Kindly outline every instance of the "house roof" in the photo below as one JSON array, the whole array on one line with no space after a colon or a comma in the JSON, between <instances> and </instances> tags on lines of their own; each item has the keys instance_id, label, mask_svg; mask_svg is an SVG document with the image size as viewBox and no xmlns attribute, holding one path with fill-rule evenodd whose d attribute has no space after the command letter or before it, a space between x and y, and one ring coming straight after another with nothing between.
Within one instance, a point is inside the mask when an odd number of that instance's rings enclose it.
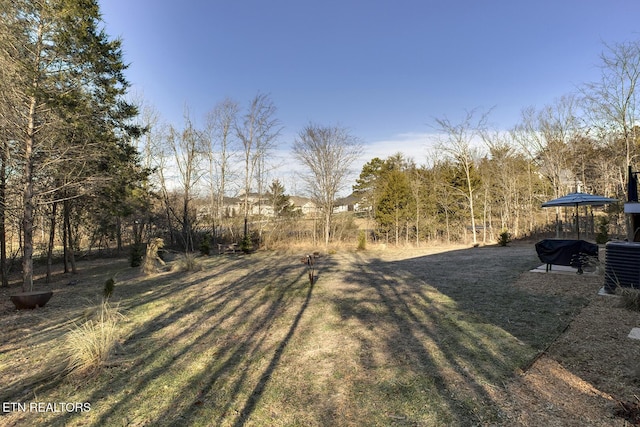
<instances>
[{"instance_id":1,"label":"house roof","mask_svg":"<svg viewBox=\"0 0 640 427\"><path fill-rule=\"evenodd\" d=\"M339 206L354 205L359 202L360 202L360 197L355 196L353 193L351 195L341 198L337 199L335 202L336 206Z\"/></svg>"}]
</instances>

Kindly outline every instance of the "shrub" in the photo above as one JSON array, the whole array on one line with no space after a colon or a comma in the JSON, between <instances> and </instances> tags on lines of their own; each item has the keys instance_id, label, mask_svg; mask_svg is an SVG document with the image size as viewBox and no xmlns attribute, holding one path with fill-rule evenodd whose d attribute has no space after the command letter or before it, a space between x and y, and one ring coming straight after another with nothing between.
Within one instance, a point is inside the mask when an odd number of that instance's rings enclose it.
<instances>
[{"instance_id":1,"label":"shrub","mask_svg":"<svg viewBox=\"0 0 640 427\"><path fill-rule=\"evenodd\" d=\"M366 235L364 230L360 230L358 234L358 237L357 250L366 250Z\"/></svg>"},{"instance_id":2,"label":"shrub","mask_svg":"<svg viewBox=\"0 0 640 427\"><path fill-rule=\"evenodd\" d=\"M66 373L84 377L98 373L109 359L117 345L119 337L118 322L124 317L119 311L118 306L113 306L104 300L94 319L89 319L81 325L77 325L67 334L63 349L63 354L66 360Z\"/></svg>"},{"instance_id":3,"label":"shrub","mask_svg":"<svg viewBox=\"0 0 640 427\"><path fill-rule=\"evenodd\" d=\"M511 240L511 235L507 230L503 230L500 234L498 240L498 244L503 247L508 245L508 244Z\"/></svg>"},{"instance_id":4,"label":"shrub","mask_svg":"<svg viewBox=\"0 0 640 427\"><path fill-rule=\"evenodd\" d=\"M115 281L114 277L110 277L112 278L107 279L104 286L103 295L105 300L109 298L112 294L114 290L115 286Z\"/></svg>"},{"instance_id":5,"label":"shrub","mask_svg":"<svg viewBox=\"0 0 640 427\"><path fill-rule=\"evenodd\" d=\"M210 241L210 237L206 234L202 239L199 249L202 255L210 255L211 245Z\"/></svg>"},{"instance_id":6,"label":"shrub","mask_svg":"<svg viewBox=\"0 0 640 427\"><path fill-rule=\"evenodd\" d=\"M253 244L251 239L249 235L247 235L249 234L245 235L241 241L240 245L240 249L245 253L249 253L253 248Z\"/></svg>"},{"instance_id":7,"label":"shrub","mask_svg":"<svg viewBox=\"0 0 640 427\"><path fill-rule=\"evenodd\" d=\"M597 228L598 232L595 239L597 244L606 244L609 239L608 228L609 230L609 218L606 216L599 216L597 222Z\"/></svg>"},{"instance_id":8,"label":"shrub","mask_svg":"<svg viewBox=\"0 0 640 427\"><path fill-rule=\"evenodd\" d=\"M140 243L136 243L131 246L130 251L130 267L139 267L142 263L143 258L145 251L145 246Z\"/></svg>"}]
</instances>

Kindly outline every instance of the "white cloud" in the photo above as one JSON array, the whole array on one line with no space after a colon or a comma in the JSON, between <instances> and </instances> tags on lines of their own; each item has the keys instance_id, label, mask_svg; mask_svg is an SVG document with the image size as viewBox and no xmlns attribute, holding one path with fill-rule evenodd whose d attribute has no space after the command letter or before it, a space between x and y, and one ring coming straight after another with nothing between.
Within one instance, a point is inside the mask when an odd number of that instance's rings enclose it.
<instances>
[{"instance_id":1,"label":"white cloud","mask_svg":"<svg viewBox=\"0 0 640 427\"><path fill-rule=\"evenodd\" d=\"M363 155L360 160L360 170L364 164L376 157L378 157L383 160L397 153L402 153L405 158L411 158L418 164L425 163L428 152L432 148L433 134L425 133L408 132L396 135L389 139L380 140L365 144Z\"/></svg>"},{"instance_id":2,"label":"white cloud","mask_svg":"<svg viewBox=\"0 0 640 427\"><path fill-rule=\"evenodd\" d=\"M363 154L351 166L351 172L348 181L340 195L345 196L351 192L352 186L362 170L363 165L377 157L383 160L399 152L406 158L412 158L419 165L427 163L428 154L433 145L434 135L429 133L406 132L387 139L364 143ZM272 173L273 178L279 179L285 186L287 194L304 195L304 186L299 177L300 173L305 173L302 167L287 150L281 149L272 155L273 162L279 165Z\"/></svg>"}]
</instances>

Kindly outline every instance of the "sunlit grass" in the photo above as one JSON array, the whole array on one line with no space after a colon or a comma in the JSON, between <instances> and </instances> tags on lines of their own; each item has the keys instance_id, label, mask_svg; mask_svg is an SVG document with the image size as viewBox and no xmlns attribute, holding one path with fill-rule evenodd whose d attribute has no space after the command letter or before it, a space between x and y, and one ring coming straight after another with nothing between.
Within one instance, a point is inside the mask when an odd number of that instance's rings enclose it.
<instances>
[{"instance_id":1,"label":"sunlit grass","mask_svg":"<svg viewBox=\"0 0 640 427\"><path fill-rule=\"evenodd\" d=\"M317 282L311 287L297 256L256 253L248 256L220 256L201 259L202 271L160 274L154 277L136 277L119 282L116 295L127 314L127 322L119 323L124 361L109 367L81 386L64 383L38 395L39 400L73 399L93 402L90 414L46 415L46 425L218 425L222 426L421 425L501 424L501 413L494 401L504 394L503 384L541 349L533 343L544 343L561 324L557 311L571 309L571 303L539 299L530 310L549 311L545 333L510 327L525 322L527 314L511 308L502 322L505 302L519 306L522 295L509 288L509 284L526 263L507 260L501 265L491 264L500 274L476 269L475 274L451 270L450 277L440 271L446 258L417 258L409 260L393 255L388 260L379 254L339 254L319 258ZM496 292L484 293L482 280L488 281Z\"/></svg>"}]
</instances>

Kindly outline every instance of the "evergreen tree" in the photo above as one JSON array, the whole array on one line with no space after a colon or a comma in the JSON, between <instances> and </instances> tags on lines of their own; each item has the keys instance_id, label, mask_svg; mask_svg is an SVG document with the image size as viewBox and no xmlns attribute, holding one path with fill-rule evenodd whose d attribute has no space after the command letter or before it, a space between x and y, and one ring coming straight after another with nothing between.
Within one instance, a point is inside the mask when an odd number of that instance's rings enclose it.
<instances>
[{"instance_id":1,"label":"evergreen tree","mask_svg":"<svg viewBox=\"0 0 640 427\"><path fill-rule=\"evenodd\" d=\"M90 167L104 149L127 140L129 136L140 131L128 121L137 113L136 108L122 100L128 85L123 73L126 67L122 59L121 41L110 40L101 25L99 6L96 0L24 0L18 1L0 0L0 61L3 78L11 90L4 93L1 100L5 108L18 113L12 116L13 139L17 142L13 152L21 168L23 218L22 223L23 247L23 290L30 290L33 286L33 234L36 205L46 202L45 195L51 200L63 198L69 199L91 191L101 182L100 169Z\"/></svg>"},{"instance_id":2,"label":"evergreen tree","mask_svg":"<svg viewBox=\"0 0 640 427\"><path fill-rule=\"evenodd\" d=\"M400 234L402 225L407 223L412 213L414 200L408 176L399 166L393 157L385 161L385 169L382 176L384 185L381 191L380 197L375 214L376 219L384 231L393 231L395 238L395 244L398 245L400 240Z\"/></svg>"},{"instance_id":3,"label":"evergreen tree","mask_svg":"<svg viewBox=\"0 0 640 427\"><path fill-rule=\"evenodd\" d=\"M275 217L283 217L290 216L293 212L293 207L291 204L289 196L285 194L285 187L281 184L279 180L275 179L272 182L269 188L268 193L273 211Z\"/></svg>"}]
</instances>

